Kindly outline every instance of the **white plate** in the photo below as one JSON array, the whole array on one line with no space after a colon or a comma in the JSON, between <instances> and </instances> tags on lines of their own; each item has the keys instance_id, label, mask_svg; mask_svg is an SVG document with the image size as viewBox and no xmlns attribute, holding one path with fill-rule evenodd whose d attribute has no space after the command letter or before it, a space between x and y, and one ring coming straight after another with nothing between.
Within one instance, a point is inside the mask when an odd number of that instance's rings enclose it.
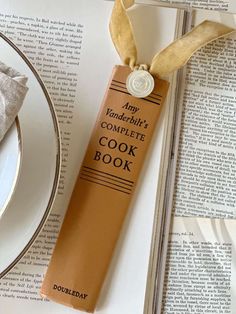
<instances>
[{"instance_id":1,"label":"white plate","mask_svg":"<svg viewBox=\"0 0 236 314\"><path fill-rule=\"evenodd\" d=\"M0 189L5 191L0 199L3 204L4 212L0 219L0 277L6 274L22 257L33 242L41 229L48 215L54 199L59 179L60 161L60 151L59 130L54 109L48 94L40 78L34 68L22 53L4 36L0 33L0 60L28 77L28 84L29 90L27 94L22 108L19 114L19 119L20 137L14 125L7 137L1 145L0 152L2 155L0 158ZM7 183L5 171L9 173L9 181ZM19 138L21 143L19 147Z\"/></svg>"},{"instance_id":2,"label":"white plate","mask_svg":"<svg viewBox=\"0 0 236 314\"><path fill-rule=\"evenodd\" d=\"M17 179L19 172L21 156L22 156L21 152L22 148L21 146L19 122L14 123L0 144L0 187L1 185L0 192L0 217L4 212L13 194L16 185Z\"/></svg>"}]
</instances>

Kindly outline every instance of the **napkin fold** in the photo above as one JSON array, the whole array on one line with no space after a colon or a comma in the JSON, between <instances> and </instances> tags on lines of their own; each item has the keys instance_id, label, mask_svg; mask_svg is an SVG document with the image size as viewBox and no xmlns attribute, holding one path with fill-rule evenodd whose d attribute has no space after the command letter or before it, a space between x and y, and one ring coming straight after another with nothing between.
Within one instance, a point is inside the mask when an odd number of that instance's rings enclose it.
<instances>
[{"instance_id":1,"label":"napkin fold","mask_svg":"<svg viewBox=\"0 0 236 314\"><path fill-rule=\"evenodd\" d=\"M0 61L0 143L4 136L14 121L23 103L26 94L28 89L26 85L27 81L27 77L21 74L14 69L6 65Z\"/></svg>"}]
</instances>

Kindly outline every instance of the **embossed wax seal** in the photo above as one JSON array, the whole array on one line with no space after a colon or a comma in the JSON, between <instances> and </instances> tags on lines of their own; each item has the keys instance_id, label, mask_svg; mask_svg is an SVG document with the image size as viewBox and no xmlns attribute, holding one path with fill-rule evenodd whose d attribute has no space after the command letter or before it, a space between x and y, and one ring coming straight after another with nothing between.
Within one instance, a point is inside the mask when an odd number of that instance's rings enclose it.
<instances>
[{"instance_id":1,"label":"embossed wax seal","mask_svg":"<svg viewBox=\"0 0 236 314\"><path fill-rule=\"evenodd\" d=\"M131 72L128 77L126 81L126 86L129 93L133 96L139 98L144 98L151 94L154 88L154 79L150 73L148 71L144 70L136 70L132 72Z\"/></svg>"}]
</instances>

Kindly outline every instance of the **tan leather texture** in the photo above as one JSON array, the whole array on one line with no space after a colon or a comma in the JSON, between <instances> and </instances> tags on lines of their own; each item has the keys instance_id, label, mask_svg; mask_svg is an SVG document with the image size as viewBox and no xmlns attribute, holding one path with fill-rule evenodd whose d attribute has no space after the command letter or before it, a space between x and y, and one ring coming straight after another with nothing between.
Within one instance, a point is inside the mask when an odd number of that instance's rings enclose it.
<instances>
[{"instance_id":1,"label":"tan leather texture","mask_svg":"<svg viewBox=\"0 0 236 314\"><path fill-rule=\"evenodd\" d=\"M90 312L94 312L97 301L124 219L126 215L151 138L168 90L169 82L155 78L155 88L151 95L143 99L134 98L127 91L125 81L131 70L126 66L115 66L111 79L87 149L61 230L41 291L42 295L57 302L65 304L74 308Z\"/></svg>"}]
</instances>

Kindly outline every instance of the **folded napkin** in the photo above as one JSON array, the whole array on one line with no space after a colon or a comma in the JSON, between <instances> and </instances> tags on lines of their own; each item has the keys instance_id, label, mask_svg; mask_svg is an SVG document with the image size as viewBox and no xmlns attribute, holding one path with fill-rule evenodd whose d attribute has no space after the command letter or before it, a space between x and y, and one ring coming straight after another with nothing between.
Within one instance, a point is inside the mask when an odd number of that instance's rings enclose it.
<instances>
[{"instance_id":1,"label":"folded napkin","mask_svg":"<svg viewBox=\"0 0 236 314\"><path fill-rule=\"evenodd\" d=\"M23 103L28 88L26 87L27 77L21 74L12 68L5 65L4 63L0 62L0 142L14 121Z\"/></svg>"}]
</instances>

